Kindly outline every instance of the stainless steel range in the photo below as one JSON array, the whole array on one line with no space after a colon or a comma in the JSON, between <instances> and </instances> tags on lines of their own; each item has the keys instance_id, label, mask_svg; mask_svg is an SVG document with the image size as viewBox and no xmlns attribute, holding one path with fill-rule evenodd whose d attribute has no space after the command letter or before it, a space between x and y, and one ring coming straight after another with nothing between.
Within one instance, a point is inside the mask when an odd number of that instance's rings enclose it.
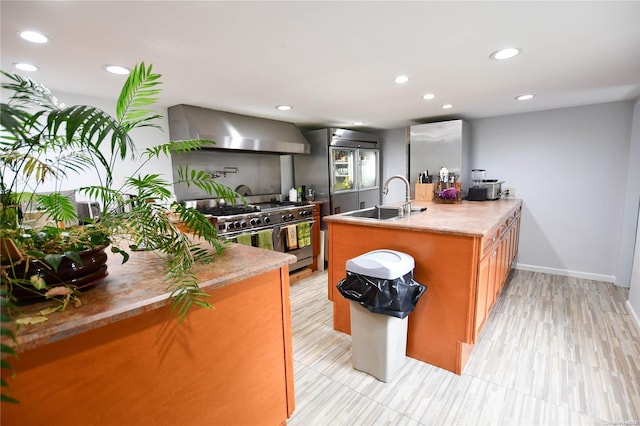
<instances>
[{"instance_id":1,"label":"stainless steel range","mask_svg":"<svg viewBox=\"0 0 640 426\"><path fill-rule=\"evenodd\" d=\"M308 203L296 203L285 201L279 201L280 195L277 196L254 196L246 197L249 204L245 205L221 205L215 200L202 200L190 201L186 203L195 203L195 208L209 217L216 226L219 238L223 240L232 241L291 254L297 256L297 262L289 267L291 272L312 264L313 228L315 224L313 218L313 205Z\"/></svg>"}]
</instances>

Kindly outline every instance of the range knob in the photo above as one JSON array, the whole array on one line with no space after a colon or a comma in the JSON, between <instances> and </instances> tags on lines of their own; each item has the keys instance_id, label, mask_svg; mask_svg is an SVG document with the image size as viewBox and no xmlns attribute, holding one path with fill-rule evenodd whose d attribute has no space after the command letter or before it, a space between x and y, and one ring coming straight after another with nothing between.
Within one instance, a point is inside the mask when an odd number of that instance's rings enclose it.
<instances>
[{"instance_id":1,"label":"range knob","mask_svg":"<svg viewBox=\"0 0 640 426\"><path fill-rule=\"evenodd\" d=\"M246 228L248 225L246 221L242 221L241 223L240 221L240 225L242 228Z\"/></svg>"},{"instance_id":2,"label":"range knob","mask_svg":"<svg viewBox=\"0 0 640 426\"><path fill-rule=\"evenodd\" d=\"M249 225L255 226L257 223L257 219L253 218L251 218L249 223L251 224Z\"/></svg>"},{"instance_id":3,"label":"range knob","mask_svg":"<svg viewBox=\"0 0 640 426\"><path fill-rule=\"evenodd\" d=\"M232 222L233 228L237 229L240 228L240 223L236 221L237 222L233 222L233 224Z\"/></svg>"},{"instance_id":4,"label":"range knob","mask_svg":"<svg viewBox=\"0 0 640 426\"><path fill-rule=\"evenodd\" d=\"M288 220L288 218L286 214L282 216L282 220L284 221Z\"/></svg>"},{"instance_id":5,"label":"range knob","mask_svg":"<svg viewBox=\"0 0 640 426\"><path fill-rule=\"evenodd\" d=\"M294 215L293 214L289 214L288 217L289 220L293 220L294 219Z\"/></svg>"},{"instance_id":6,"label":"range knob","mask_svg":"<svg viewBox=\"0 0 640 426\"><path fill-rule=\"evenodd\" d=\"M265 218L264 216L264 223L268 224L269 222L270 224L271 220L267 215Z\"/></svg>"}]
</instances>

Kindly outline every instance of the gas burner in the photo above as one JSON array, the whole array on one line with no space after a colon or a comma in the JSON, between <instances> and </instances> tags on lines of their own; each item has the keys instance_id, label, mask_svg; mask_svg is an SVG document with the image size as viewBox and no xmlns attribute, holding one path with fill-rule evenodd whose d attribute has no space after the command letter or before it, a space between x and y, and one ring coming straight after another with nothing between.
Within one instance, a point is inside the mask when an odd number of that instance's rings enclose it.
<instances>
[{"instance_id":1,"label":"gas burner","mask_svg":"<svg viewBox=\"0 0 640 426\"><path fill-rule=\"evenodd\" d=\"M197 208L201 213L210 215L215 216L226 216L244 214L257 212L261 211L259 207L251 205L241 205L239 206L227 206L207 207Z\"/></svg>"},{"instance_id":2,"label":"gas burner","mask_svg":"<svg viewBox=\"0 0 640 426\"><path fill-rule=\"evenodd\" d=\"M262 211L268 211L275 210L284 209L292 207L309 207L312 205L308 202L303 202L281 201L271 201L273 202L258 203L256 206Z\"/></svg>"}]
</instances>

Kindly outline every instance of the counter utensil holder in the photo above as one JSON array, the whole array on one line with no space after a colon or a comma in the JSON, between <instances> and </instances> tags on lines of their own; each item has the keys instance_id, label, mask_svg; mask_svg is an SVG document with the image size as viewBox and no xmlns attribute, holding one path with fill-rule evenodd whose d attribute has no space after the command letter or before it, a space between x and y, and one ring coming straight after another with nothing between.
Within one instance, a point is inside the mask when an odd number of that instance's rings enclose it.
<instances>
[{"instance_id":1,"label":"counter utensil holder","mask_svg":"<svg viewBox=\"0 0 640 426\"><path fill-rule=\"evenodd\" d=\"M461 187L460 182L456 182L453 184L441 182L437 182L434 189L433 194L433 198L434 202L444 204L453 204L462 202L461 195ZM443 195L447 194L443 191L452 192L452 190L455 190L455 198L451 198Z\"/></svg>"}]
</instances>

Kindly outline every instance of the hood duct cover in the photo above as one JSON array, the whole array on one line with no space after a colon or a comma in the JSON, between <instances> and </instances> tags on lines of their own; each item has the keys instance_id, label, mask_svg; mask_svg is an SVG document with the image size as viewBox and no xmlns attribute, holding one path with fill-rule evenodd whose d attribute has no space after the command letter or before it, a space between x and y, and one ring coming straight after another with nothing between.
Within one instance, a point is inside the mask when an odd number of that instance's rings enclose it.
<instances>
[{"instance_id":1,"label":"hood duct cover","mask_svg":"<svg viewBox=\"0 0 640 426\"><path fill-rule=\"evenodd\" d=\"M297 127L292 123L249 116L186 105L177 105L168 108L169 129L171 140L202 139L216 142L207 148L292 154L310 154L310 145Z\"/></svg>"}]
</instances>

